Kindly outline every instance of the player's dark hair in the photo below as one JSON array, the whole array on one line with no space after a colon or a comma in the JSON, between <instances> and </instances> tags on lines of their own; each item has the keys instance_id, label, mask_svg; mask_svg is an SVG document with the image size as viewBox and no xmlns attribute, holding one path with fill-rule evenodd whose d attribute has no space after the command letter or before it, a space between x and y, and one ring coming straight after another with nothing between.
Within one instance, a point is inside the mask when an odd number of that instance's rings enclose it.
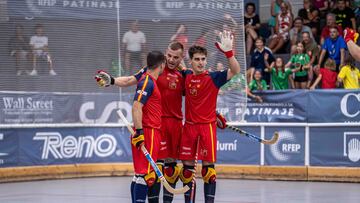
<instances>
[{"instance_id":1,"label":"player's dark hair","mask_svg":"<svg viewBox=\"0 0 360 203\"><path fill-rule=\"evenodd\" d=\"M147 58L147 65L150 70L156 69L159 66L163 63L165 62L165 57L163 53L159 51L152 51L148 53Z\"/></svg>"},{"instance_id":2,"label":"player's dark hair","mask_svg":"<svg viewBox=\"0 0 360 203\"><path fill-rule=\"evenodd\" d=\"M190 47L188 51L188 52L190 59L192 59L195 53L196 54L198 53L203 54L206 56L207 56L207 49L201 46L195 45L194 45Z\"/></svg>"},{"instance_id":3,"label":"player's dark hair","mask_svg":"<svg viewBox=\"0 0 360 203\"><path fill-rule=\"evenodd\" d=\"M346 58L344 62L344 64L350 66L350 69L353 70L357 67L354 66L354 62L355 62L353 57L349 54Z\"/></svg>"},{"instance_id":4,"label":"player's dark hair","mask_svg":"<svg viewBox=\"0 0 360 203\"><path fill-rule=\"evenodd\" d=\"M171 42L169 46L170 49L175 51L181 49L183 51L184 51L184 47L182 43L175 41L173 42Z\"/></svg>"}]
</instances>

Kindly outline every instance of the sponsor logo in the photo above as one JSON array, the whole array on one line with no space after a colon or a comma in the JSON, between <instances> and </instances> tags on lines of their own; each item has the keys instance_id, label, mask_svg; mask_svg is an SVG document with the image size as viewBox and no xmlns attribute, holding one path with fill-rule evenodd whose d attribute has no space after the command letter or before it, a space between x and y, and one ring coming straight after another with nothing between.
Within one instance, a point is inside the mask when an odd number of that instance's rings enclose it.
<instances>
[{"instance_id":1,"label":"sponsor logo","mask_svg":"<svg viewBox=\"0 0 360 203\"><path fill-rule=\"evenodd\" d=\"M237 140L234 140L234 142L223 142L223 143L218 140L217 143L217 150L220 151L237 151Z\"/></svg>"},{"instance_id":2,"label":"sponsor logo","mask_svg":"<svg viewBox=\"0 0 360 203\"><path fill-rule=\"evenodd\" d=\"M360 115L360 93L357 94L353 93L348 93L350 94L346 94L342 99L340 103L340 107L341 111L346 117L353 118L359 115ZM358 104L353 104L350 106L356 106L359 108L354 111L349 111L348 106L350 98L352 100L354 100L355 99Z\"/></svg>"},{"instance_id":3,"label":"sponsor logo","mask_svg":"<svg viewBox=\"0 0 360 203\"><path fill-rule=\"evenodd\" d=\"M97 137L91 136L81 136L77 137L70 135L66 136L62 136L59 132L39 132L34 136L33 140L43 141L43 143L41 159L45 160L50 158L50 156L56 159L84 158L91 158L95 156L103 158L107 157L112 156L115 152L117 156L121 156L124 152L120 149L116 150L117 142L114 136L109 134L103 134Z\"/></svg>"},{"instance_id":4,"label":"sponsor logo","mask_svg":"<svg viewBox=\"0 0 360 203\"><path fill-rule=\"evenodd\" d=\"M273 157L279 161L287 161L289 160L291 155L293 154L297 154L301 153L302 146L298 143L296 143L296 139L294 134L291 132L287 130L281 130L283 131L279 131L279 138L278 142L270 146L271 155L275 156Z\"/></svg>"},{"instance_id":5,"label":"sponsor logo","mask_svg":"<svg viewBox=\"0 0 360 203\"><path fill-rule=\"evenodd\" d=\"M4 134L2 133L0 133L0 140L1 142L4 138ZM0 157L6 156L9 154L7 153L1 153L0 151ZM0 159L0 165L5 163L6 162L2 159Z\"/></svg>"},{"instance_id":6,"label":"sponsor logo","mask_svg":"<svg viewBox=\"0 0 360 203\"><path fill-rule=\"evenodd\" d=\"M147 96L148 93L146 91L138 90L137 93L139 94L143 94L141 95Z\"/></svg>"},{"instance_id":7,"label":"sponsor logo","mask_svg":"<svg viewBox=\"0 0 360 203\"><path fill-rule=\"evenodd\" d=\"M348 157L350 161L354 162L358 162L360 159L360 132L344 132L343 141L344 150L343 155L344 157Z\"/></svg>"},{"instance_id":8,"label":"sponsor logo","mask_svg":"<svg viewBox=\"0 0 360 203\"><path fill-rule=\"evenodd\" d=\"M16 97L18 98L10 97L3 97L4 110L6 111L9 110L53 110L53 101L51 100L35 100L34 98L30 97Z\"/></svg>"},{"instance_id":9,"label":"sponsor logo","mask_svg":"<svg viewBox=\"0 0 360 203\"><path fill-rule=\"evenodd\" d=\"M81 105L79 112L79 117L81 122L84 123L107 123L113 111L116 110L120 109L126 112L124 114L126 118L130 123L132 121L131 114L131 108L132 108L130 104L126 102L122 102L114 101L106 105L102 113L99 118L89 118L88 115L89 111L94 111L95 109L95 102L87 102ZM120 122L122 123L121 119L119 118L116 122Z\"/></svg>"}]
</instances>

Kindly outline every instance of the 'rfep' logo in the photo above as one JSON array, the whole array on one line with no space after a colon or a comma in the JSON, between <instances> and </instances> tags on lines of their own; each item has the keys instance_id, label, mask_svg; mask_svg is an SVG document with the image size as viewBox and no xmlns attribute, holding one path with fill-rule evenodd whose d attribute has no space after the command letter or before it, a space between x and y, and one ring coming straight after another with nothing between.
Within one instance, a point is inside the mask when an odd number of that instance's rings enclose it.
<instances>
[{"instance_id":1,"label":"'rfep' logo","mask_svg":"<svg viewBox=\"0 0 360 203\"><path fill-rule=\"evenodd\" d=\"M278 142L270 146L271 155L272 153L273 157L279 161L288 161L290 158L291 154L296 154L300 153L301 148L301 144L296 143L296 139L294 134L291 132L287 130L281 130L283 131L279 131L279 138Z\"/></svg>"},{"instance_id":2,"label":"'rfep' logo","mask_svg":"<svg viewBox=\"0 0 360 203\"><path fill-rule=\"evenodd\" d=\"M353 118L359 115L360 114L360 93L357 94L353 93L348 93L350 94L346 94L342 99L340 105L341 111L344 115L348 117ZM354 111L350 112L349 113L348 106L348 100L352 98L357 100L357 104L353 104L352 106L356 106L359 107L359 108Z\"/></svg>"},{"instance_id":3,"label":"'rfep' logo","mask_svg":"<svg viewBox=\"0 0 360 203\"><path fill-rule=\"evenodd\" d=\"M344 149L344 156L349 158L350 161L355 162L359 161L360 159L360 132L344 132L344 143L343 141Z\"/></svg>"}]
</instances>

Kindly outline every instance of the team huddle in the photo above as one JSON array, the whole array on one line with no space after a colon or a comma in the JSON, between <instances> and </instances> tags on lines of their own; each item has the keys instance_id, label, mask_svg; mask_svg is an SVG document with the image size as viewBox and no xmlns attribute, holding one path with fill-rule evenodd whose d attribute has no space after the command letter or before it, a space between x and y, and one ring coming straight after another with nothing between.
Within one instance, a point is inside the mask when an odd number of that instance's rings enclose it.
<instances>
[{"instance_id":1,"label":"team huddle","mask_svg":"<svg viewBox=\"0 0 360 203\"><path fill-rule=\"evenodd\" d=\"M217 120L225 121L221 116L216 114L216 102L219 89L235 75L240 72L240 66L233 53L233 37L230 32L225 31L219 34L219 40L216 44L217 48L224 53L229 63L229 70L207 72L207 48L195 45L188 50L190 68L186 69L181 64L185 56L183 44L176 42L170 43L166 51L165 55L158 51L150 51L147 56L147 66L134 75L114 78L104 71L99 71L95 77L100 86L116 85L121 87L137 85L133 103L132 114L134 126L136 132L131 138L133 161L135 175L131 184L131 192L132 202L145 202L147 197L149 202L159 202L159 195L161 187L161 182L140 149L141 146L145 146L152 158L156 161L159 168L170 185L175 188L178 180L182 181L184 186L192 188L185 193L185 202L194 202L196 187L194 176L196 172L197 160L202 160L202 168L201 172L204 183L204 194L205 202L214 203L216 187L216 172L215 168L216 156L216 145L217 141L216 132ZM173 194L164 188L163 195L163 202L172 202ZM182 101L185 96L185 123L183 123ZM182 160L182 169L177 164L177 160Z\"/></svg>"}]
</instances>

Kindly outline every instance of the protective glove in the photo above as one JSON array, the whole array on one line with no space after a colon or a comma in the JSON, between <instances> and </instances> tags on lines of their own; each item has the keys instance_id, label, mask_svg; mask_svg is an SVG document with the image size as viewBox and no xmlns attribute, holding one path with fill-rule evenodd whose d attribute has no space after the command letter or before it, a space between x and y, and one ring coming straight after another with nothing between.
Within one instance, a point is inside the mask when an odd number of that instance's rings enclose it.
<instances>
[{"instance_id":1,"label":"protective glove","mask_svg":"<svg viewBox=\"0 0 360 203\"><path fill-rule=\"evenodd\" d=\"M351 40L352 41L355 43L357 42L357 39L359 36L360 35L353 30L354 29L346 28L343 33L344 33L344 38L346 43Z\"/></svg>"},{"instance_id":2,"label":"protective glove","mask_svg":"<svg viewBox=\"0 0 360 203\"><path fill-rule=\"evenodd\" d=\"M115 79L109 74L105 71L101 70L98 70L96 76L95 74L95 79L97 83L100 87L107 87L111 85L114 85L115 81Z\"/></svg>"},{"instance_id":3,"label":"protective glove","mask_svg":"<svg viewBox=\"0 0 360 203\"><path fill-rule=\"evenodd\" d=\"M131 142L133 146L139 149L140 147L144 142L144 134L143 129L136 129L136 134L132 136Z\"/></svg>"},{"instance_id":4,"label":"protective glove","mask_svg":"<svg viewBox=\"0 0 360 203\"><path fill-rule=\"evenodd\" d=\"M232 36L231 32L227 31L224 30L224 32L220 32L219 35L219 37L220 41L215 42L215 46L222 52L224 53L227 58L232 58L230 57L234 56L232 48L233 46L233 34Z\"/></svg>"}]
</instances>

